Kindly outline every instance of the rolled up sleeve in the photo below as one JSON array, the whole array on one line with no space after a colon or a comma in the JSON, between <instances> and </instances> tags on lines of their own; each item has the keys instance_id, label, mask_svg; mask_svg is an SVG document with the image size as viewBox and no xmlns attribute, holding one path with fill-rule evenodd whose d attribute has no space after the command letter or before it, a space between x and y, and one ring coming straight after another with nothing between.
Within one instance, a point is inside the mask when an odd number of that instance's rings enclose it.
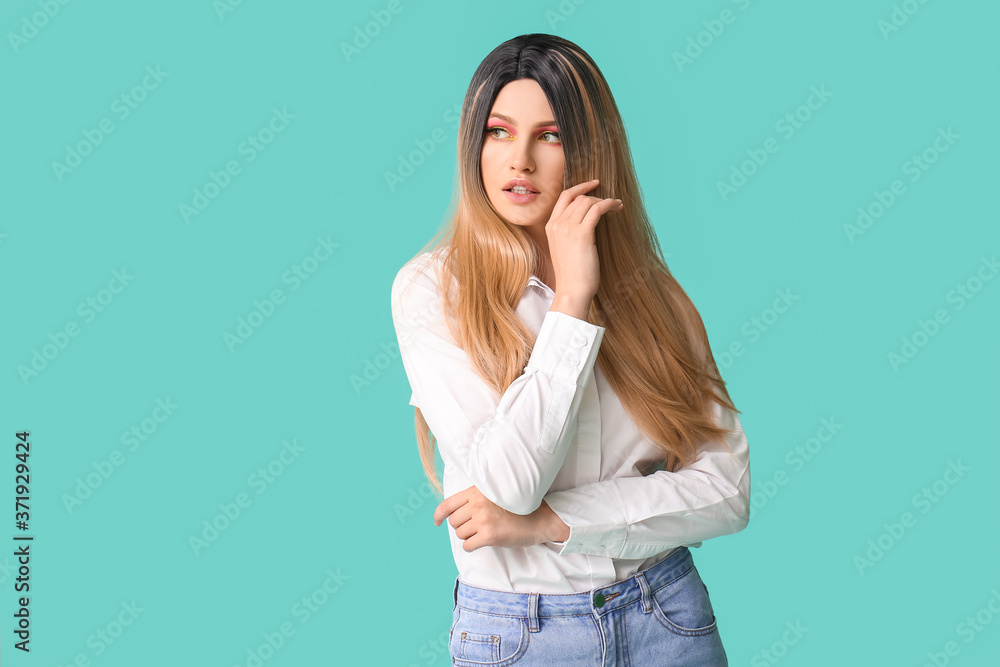
<instances>
[{"instance_id":1,"label":"rolled up sleeve","mask_svg":"<svg viewBox=\"0 0 1000 667\"><path fill-rule=\"evenodd\" d=\"M696 545L704 540L740 531L749 524L750 475L748 443L737 413L714 401L716 423L728 430L724 444L715 439L699 447L699 458L689 466L674 472L661 470L645 476L619 477L548 494L543 499L571 530L567 540L553 544L561 547L559 554L578 553L616 558L647 558L680 545Z\"/></svg>"},{"instance_id":2,"label":"rolled up sleeve","mask_svg":"<svg viewBox=\"0 0 1000 667\"><path fill-rule=\"evenodd\" d=\"M410 262L399 271L392 286L392 314L403 366L412 390L410 404L419 407L438 444L443 459L457 465L488 499L512 513L523 515L535 511L563 463L572 438L569 430L581 403L584 388L591 377L605 329L556 310L546 312L525 370L500 396L476 373L466 352L458 346L447 325L436 278L429 265Z\"/></svg>"}]
</instances>

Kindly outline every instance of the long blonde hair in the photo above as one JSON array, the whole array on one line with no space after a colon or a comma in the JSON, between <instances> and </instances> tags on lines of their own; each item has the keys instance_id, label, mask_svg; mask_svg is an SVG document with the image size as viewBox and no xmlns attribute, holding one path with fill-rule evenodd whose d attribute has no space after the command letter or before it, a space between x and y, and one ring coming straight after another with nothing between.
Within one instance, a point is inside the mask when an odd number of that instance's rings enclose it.
<instances>
[{"instance_id":1,"label":"long blonde hair","mask_svg":"<svg viewBox=\"0 0 1000 667\"><path fill-rule=\"evenodd\" d=\"M600 269L600 283L589 313L589 321L606 329L596 360L620 401L641 432L664 452L664 469L674 471L696 460L698 442L722 437L728 431L713 424L713 400L737 412L716 365L701 316L667 266L644 207L620 113L604 77L589 55L571 41L548 34L527 34L506 41L491 52L477 68L463 102L457 145L459 175L454 216L419 253L442 250L437 284L448 287L456 277L459 287L457 303L453 303L447 288L441 290L445 319L455 318L458 330L452 332L480 377L500 395L524 372L535 338L515 312L531 276L540 267L538 250L525 230L504 220L492 205L483 187L480 158L488 117L499 90L512 80L529 78L539 82L552 108L565 152L564 188L597 178L601 182L588 196L622 198L625 208L604 214L594 233ZM434 458L435 441L419 408L415 408L415 428L422 465L429 482L443 496Z\"/></svg>"}]
</instances>

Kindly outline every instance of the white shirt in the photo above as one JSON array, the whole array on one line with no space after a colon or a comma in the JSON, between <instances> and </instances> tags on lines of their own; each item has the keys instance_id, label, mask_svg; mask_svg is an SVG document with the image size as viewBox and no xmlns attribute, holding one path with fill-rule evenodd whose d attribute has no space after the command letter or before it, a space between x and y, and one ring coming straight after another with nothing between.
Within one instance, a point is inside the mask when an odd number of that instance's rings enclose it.
<instances>
[{"instance_id":1,"label":"white shirt","mask_svg":"<svg viewBox=\"0 0 1000 667\"><path fill-rule=\"evenodd\" d=\"M446 498L474 485L495 504L517 514L530 514L544 500L571 529L566 542L548 542L524 548L482 547L468 553L451 525L445 520L460 580L473 586L524 593L575 593L614 583L654 564L679 546L699 547L704 540L741 531L749 521L750 476L748 443L736 413L716 403L716 423L728 429L727 442L733 454L717 441L702 444L698 460L678 472L662 470L663 452L639 431L595 362L605 328L550 309L555 293L533 274L515 311L537 337L525 370L500 397L478 375L448 329L435 273L442 250L421 254L400 269L392 285L391 306L403 366L412 390L410 404L419 407L437 441L444 466L442 484ZM457 280L450 286L457 296Z\"/></svg>"}]
</instances>

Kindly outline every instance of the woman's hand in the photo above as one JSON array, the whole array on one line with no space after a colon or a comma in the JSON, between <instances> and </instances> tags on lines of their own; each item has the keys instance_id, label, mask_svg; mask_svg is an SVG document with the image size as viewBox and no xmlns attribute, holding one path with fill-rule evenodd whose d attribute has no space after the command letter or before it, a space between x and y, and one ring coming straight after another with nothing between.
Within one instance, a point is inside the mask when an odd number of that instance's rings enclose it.
<instances>
[{"instance_id":1,"label":"woman's hand","mask_svg":"<svg viewBox=\"0 0 1000 667\"><path fill-rule=\"evenodd\" d=\"M456 530L456 535L465 541L463 547L468 553L484 546L511 547L525 547L549 541L560 541L561 536L568 534L569 529L544 501L536 511L528 515L518 515L501 508L483 495L475 485L444 499L437 507L434 514L434 525L440 525L446 518Z\"/></svg>"},{"instance_id":2,"label":"woman's hand","mask_svg":"<svg viewBox=\"0 0 1000 667\"><path fill-rule=\"evenodd\" d=\"M589 303L597 292L599 284L599 269L594 230L602 215L610 211L622 210L624 206L622 200L609 198L601 199L585 195L600 183L596 180L574 185L563 191L558 198L545 228L557 292L577 303Z\"/></svg>"}]
</instances>

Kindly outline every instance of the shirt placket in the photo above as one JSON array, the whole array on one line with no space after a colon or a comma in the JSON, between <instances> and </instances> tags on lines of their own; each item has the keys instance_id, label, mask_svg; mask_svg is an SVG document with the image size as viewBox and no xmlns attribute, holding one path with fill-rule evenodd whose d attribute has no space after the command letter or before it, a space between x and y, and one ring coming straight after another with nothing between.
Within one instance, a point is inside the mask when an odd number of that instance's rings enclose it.
<instances>
[{"instance_id":1,"label":"shirt placket","mask_svg":"<svg viewBox=\"0 0 1000 667\"><path fill-rule=\"evenodd\" d=\"M584 394L578 416L579 423L577 436L578 440L577 444L579 459L579 473L576 485L580 486L601 480L602 450L602 428L601 409L598 384L599 367L595 364L593 371L585 386ZM613 559L609 557L587 555L593 582L600 581L616 581L617 577Z\"/></svg>"}]
</instances>

